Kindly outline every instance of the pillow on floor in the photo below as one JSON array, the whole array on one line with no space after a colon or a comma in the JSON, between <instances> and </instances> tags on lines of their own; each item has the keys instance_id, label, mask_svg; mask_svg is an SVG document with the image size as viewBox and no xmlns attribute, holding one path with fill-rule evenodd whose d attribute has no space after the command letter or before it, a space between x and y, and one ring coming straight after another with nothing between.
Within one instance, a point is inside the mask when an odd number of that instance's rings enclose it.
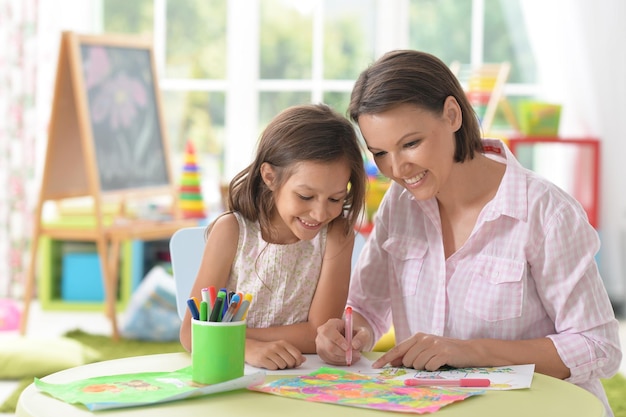
<instances>
[{"instance_id":1,"label":"pillow on floor","mask_svg":"<svg viewBox=\"0 0 626 417\"><path fill-rule=\"evenodd\" d=\"M100 360L100 355L97 351L74 340L62 337L52 338L17 337L15 338L4 338L0 340L0 379L17 379L35 377L40 378L55 372L73 367Z\"/></svg>"}]
</instances>

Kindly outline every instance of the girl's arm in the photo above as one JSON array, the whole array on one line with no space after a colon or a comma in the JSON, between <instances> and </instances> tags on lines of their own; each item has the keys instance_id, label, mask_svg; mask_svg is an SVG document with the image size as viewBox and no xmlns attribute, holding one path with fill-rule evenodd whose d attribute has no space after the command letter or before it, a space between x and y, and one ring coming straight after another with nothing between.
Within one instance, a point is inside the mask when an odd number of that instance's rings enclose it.
<instances>
[{"instance_id":1,"label":"girl's arm","mask_svg":"<svg viewBox=\"0 0 626 417\"><path fill-rule=\"evenodd\" d=\"M317 328L332 318L341 318L345 307L348 291L351 269L351 261L354 242L354 233L344 236L343 229L343 223L339 221L334 223L329 229L320 277L310 308L307 322L282 326L278 326L262 329L247 329L247 337L261 341L271 341L284 340L295 346L303 353L316 353L315 340L317 333Z\"/></svg>"},{"instance_id":2,"label":"girl's arm","mask_svg":"<svg viewBox=\"0 0 626 417\"><path fill-rule=\"evenodd\" d=\"M223 215L216 220L208 236L204 249L201 264L189 297L194 296L200 300L202 288L213 286L218 289L226 286L229 275L236 252L238 243L239 227L237 220L234 215L232 213ZM180 341L182 345L187 351L191 351L191 313L187 310L184 318L181 324L180 335Z\"/></svg>"},{"instance_id":3,"label":"girl's arm","mask_svg":"<svg viewBox=\"0 0 626 417\"><path fill-rule=\"evenodd\" d=\"M344 320L338 319L332 319L318 328L318 332L316 340L316 350L321 359L330 364L335 365L346 365L346 353L349 348L352 350L352 363L357 362L361 356L361 351L370 351L374 345L374 332L371 326L359 312L353 311L353 327L352 346L349 345L345 337L345 324Z\"/></svg>"}]
</instances>

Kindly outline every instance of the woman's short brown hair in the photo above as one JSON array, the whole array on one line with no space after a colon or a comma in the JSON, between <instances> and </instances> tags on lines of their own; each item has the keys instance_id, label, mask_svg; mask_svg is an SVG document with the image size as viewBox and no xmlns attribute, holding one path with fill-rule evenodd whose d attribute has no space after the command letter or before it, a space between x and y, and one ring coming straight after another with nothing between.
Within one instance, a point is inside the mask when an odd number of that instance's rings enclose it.
<instances>
[{"instance_id":1,"label":"woman's short brown hair","mask_svg":"<svg viewBox=\"0 0 626 417\"><path fill-rule=\"evenodd\" d=\"M452 73L447 65L431 54L413 50L395 50L385 54L360 74L353 88L348 113L351 119L357 123L361 114L373 114L385 111L399 105L408 103L433 112L438 115L442 114L444 102L450 96L454 97L460 106L462 114L462 125L455 134L456 146L454 158L455 162L461 162L473 158L475 152L482 152L481 132L477 116L456 76Z\"/></svg>"}]
</instances>

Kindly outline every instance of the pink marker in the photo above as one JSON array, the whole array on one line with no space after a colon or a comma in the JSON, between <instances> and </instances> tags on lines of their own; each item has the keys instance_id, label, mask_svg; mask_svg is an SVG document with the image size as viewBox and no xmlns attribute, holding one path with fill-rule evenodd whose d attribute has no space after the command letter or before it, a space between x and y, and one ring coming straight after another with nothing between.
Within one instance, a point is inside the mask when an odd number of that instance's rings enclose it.
<instances>
[{"instance_id":1,"label":"pink marker","mask_svg":"<svg viewBox=\"0 0 626 417\"><path fill-rule=\"evenodd\" d=\"M349 367L352 362L352 336L353 330L352 313L352 309L349 305L345 310L345 337L348 345L348 349L346 351L346 363Z\"/></svg>"},{"instance_id":2,"label":"pink marker","mask_svg":"<svg viewBox=\"0 0 626 417\"><path fill-rule=\"evenodd\" d=\"M490 387L490 380L481 378L463 378L459 379L425 378L417 378L415 379L408 379L404 381L405 385L410 386L444 386L467 387Z\"/></svg>"}]
</instances>

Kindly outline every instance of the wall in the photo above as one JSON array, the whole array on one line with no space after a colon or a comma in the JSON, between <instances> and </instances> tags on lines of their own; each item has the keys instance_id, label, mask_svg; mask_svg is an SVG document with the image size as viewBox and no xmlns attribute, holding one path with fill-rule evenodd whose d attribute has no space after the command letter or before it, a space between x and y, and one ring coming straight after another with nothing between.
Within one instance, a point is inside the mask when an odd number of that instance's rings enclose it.
<instances>
[{"instance_id":1,"label":"wall","mask_svg":"<svg viewBox=\"0 0 626 417\"><path fill-rule=\"evenodd\" d=\"M626 13L626 3L621 0L599 0L592 2L584 0L569 0L565 8L562 1L555 0L524 0L522 5L540 72L543 99L563 103L560 133L565 136L597 136L601 141L602 152L600 182L600 230L602 245L600 256L600 269L609 294L618 308L626 304L626 166L624 159L626 152L626 142L623 132L624 113L626 109L626 51L617 44L626 38L626 27L622 24Z\"/></svg>"},{"instance_id":2,"label":"wall","mask_svg":"<svg viewBox=\"0 0 626 417\"><path fill-rule=\"evenodd\" d=\"M585 3L583 13L587 16L592 27L588 27L590 60L593 64L591 77L595 80L597 96L596 104L597 119L592 121L593 125L602 141L603 150L602 155L601 188L602 238L603 246L601 271L607 280L610 293L622 303L622 308L626 303L626 164L624 158L626 154L626 139L624 135L624 114L626 110L626 50L615 43L626 38L626 28L623 22L626 15L626 3L620 0L601 0L594 2Z\"/></svg>"},{"instance_id":3,"label":"wall","mask_svg":"<svg viewBox=\"0 0 626 417\"><path fill-rule=\"evenodd\" d=\"M39 0L38 53L40 65L38 66L37 83L37 107L39 126L38 143L42 145L38 147L38 161L36 174L39 182L43 171L45 154L45 145L47 141L47 124L50 116L57 65L58 55L62 31L74 31L78 33L94 33L98 19L93 1L75 0Z\"/></svg>"},{"instance_id":4,"label":"wall","mask_svg":"<svg viewBox=\"0 0 626 417\"><path fill-rule=\"evenodd\" d=\"M626 303L626 161L626 139L622 133L624 114L626 110L626 50L618 44L626 37L626 27L622 22L626 14L626 3L622 0L568 0L566 8L562 0L523 0L522 6L540 68L544 99L564 103L560 134L571 136L593 135L602 139L601 204L601 271L611 298L618 303ZM91 32L98 29L97 1L71 0L40 0L40 61L38 81L39 99L37 104L41 122L39 143L45 144L45 122L49 116L60 30L73 30L79 32ZM37 167L41 172L45 148L41 145ZM236 137L255 137L238 131ZM231 60L235 63L237 58L233 56ZM252 104L249 110L256 108Z\"/></svg>"}]
</instances>

